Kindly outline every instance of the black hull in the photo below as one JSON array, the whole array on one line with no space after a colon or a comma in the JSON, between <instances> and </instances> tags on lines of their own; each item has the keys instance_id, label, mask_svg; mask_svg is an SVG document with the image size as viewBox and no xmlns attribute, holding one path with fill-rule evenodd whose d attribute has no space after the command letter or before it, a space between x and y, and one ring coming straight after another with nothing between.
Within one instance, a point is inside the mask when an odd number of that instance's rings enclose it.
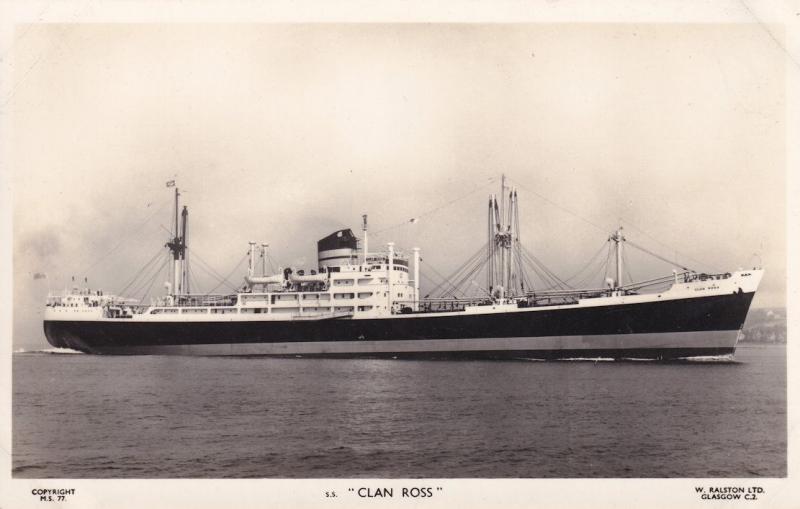
<instances>
[{"instance_id":1,"label":"black hull","mask_svg":"<svg viewBox=\"0 0 800 509\"><path fill-rule=\"evenodd\" d=\"M185 322L148 322L131 320L105 321L44 321L44 331L49 343L56 347L70 348L89 353L121 354L200 353L213 350L201 347L213 345L245 345L241 352L261 352L253 346L281 345L282 351L266 348L264 355L291 356L434 358L539 358L550 359L584 357L635 358L672 358L731 354L735 348L735 340L705 344L702 339L723 332L737 332L742 328L754 293L725 295L607 306L560 309L532 309L521 312L489 314L454 313L446 316L410 315L381 319L348 319L273 321ZM509 338L529 338L528 342L508 342ZM463 340L474 340L468 349L462 348ZM352 345L370 344L368 348L348 348ZM314 342L328 346L313 349ZM223 347L214 354L226 355ZM673 337L680 339L681 343L669 342ZM416 340L420 346L417 351L413 345ZM392 344L405 345L395 350ZM503 348L493 348L495 342Z\"/></svg>"}]
</instances>

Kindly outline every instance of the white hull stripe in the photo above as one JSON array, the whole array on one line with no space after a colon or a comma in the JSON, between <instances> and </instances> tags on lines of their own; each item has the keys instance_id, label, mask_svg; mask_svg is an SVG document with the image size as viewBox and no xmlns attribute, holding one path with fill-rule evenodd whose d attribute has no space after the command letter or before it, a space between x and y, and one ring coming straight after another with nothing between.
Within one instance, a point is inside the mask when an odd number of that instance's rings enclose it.
<instances>
[{"instance_id":1,"label":"white hull stripe","mask_svg":"<svg viewBox=\"0 0 800 509\"><path fill-rule=\"evenodd\" d=\"M223 355L305 355L380 354L426 352L533 351L585 350L589 353L593 350L682 349L734 348L738 339L739 331L707 331L703 332L681 332L611 335L571 336L551 336L531 338L426 339L422 340L294 342L169 345L137 346L122 346L103 349L105 353L136 354Z\"/></svg>"}]
</instances>

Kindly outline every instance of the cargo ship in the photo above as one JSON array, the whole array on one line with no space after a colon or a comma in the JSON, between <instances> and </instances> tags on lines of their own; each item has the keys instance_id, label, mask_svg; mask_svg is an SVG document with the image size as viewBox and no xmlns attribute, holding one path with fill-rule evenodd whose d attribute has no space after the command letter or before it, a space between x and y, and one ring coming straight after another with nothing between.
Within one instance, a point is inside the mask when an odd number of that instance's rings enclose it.
<instances>
[{"instance_id":1,"label":"cargo ship","mask_svg":"<svg viewBox=\"0 0 800 509\"><path fill-rule=\"evenodd\" d=\"M188 208L180 210L180 193L174 183L174 228L167 243L170 280L165 282L163 294L152 297L148 303L79 286L48 295L44 315L44 332L50 345L93 354L128 355L244 355L294 357L467 358L492 359L676 359L733 354L748 310L763 274L760 268L719 273L701 273L678 265L666 276L639 281L624 281L625 250L629 244L621 227L602 240L607 249L606 272L611 274L600 287L574 288L547 269L520 243L518 193L502 179L500 195L489 195L486 244L451 276L441 279L439 295L420 295L420 248L412 248L409 255L390 242L376 250L369 250L367 215L363 216L361 239L350 229L337 230L317 242L317 264L311 269L289 267L268 271L265 263L257 271L257 258L268 259L267 244L249 243L247 270L240 285L228 293L191 292L187 239ZM541 276L539 282L527 272L529 268Z\"/></svg>"}]
</instances>

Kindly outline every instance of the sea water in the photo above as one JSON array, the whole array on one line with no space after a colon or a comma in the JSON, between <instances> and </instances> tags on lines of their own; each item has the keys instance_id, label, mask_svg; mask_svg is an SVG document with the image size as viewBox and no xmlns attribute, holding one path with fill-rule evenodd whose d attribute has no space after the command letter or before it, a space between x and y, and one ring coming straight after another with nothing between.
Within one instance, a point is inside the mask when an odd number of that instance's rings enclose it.
<instances>
[{"instance_id":1,"label":"sea water","mask_svg":"<svg viewBox=\"0 0 800 509\"><path fill-rule=\"evenodd\" d=\"M40 351L13 354L13 476L20 478L95 478L222 477L289 478L356 477L520 478L571 477L779 477L786 475L786 357L784 345L740 345L734 359L670 362L407 361L242 357L98 356Z\"/></svg>"}]
</instances>

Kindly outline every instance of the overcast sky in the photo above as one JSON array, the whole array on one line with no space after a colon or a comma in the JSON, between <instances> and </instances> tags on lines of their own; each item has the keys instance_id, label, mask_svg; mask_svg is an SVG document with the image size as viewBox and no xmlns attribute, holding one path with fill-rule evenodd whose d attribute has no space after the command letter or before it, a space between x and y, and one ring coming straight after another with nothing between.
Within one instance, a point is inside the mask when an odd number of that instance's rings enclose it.
<instances>
[{"instance_id":1,"label":"overcast sky","mask_svg":"<svg viewBox=\"0 0 800 509\"><path fill-rule=\"evenodd\" d=\"M28 25L13 46L14 86L10 102L13 176L15 347L46 347L41 330L42 308L48 287L62 288L72 275L89 277L90 285L116 292L162 247L168 236L170 191L164 182L176 178L190 209L189 248L221 273L227 274L246 253L248 240L270 242L272 258L283 265L314 267L316 240L338 228L351 227L359 234L360 215L368 212L373 230L387 230L369 241L372 249L391 239L404 249L420 246L426 263L442 274L450 272L485 242L485 204L503 172L519 187L523 243L554 271L566 277L580 269L621 222L630 240L701 271L762 265L768 270L754 306L785 305L785 179L784 58L758 25L612 25L590 24L538 25L190 25ZM669 274L671 266L629 253L633 277L640 278ZM216 284L198 272L204 290ZM231 278L241 282L244 267Z\"/></svg>"}]
</instances>

